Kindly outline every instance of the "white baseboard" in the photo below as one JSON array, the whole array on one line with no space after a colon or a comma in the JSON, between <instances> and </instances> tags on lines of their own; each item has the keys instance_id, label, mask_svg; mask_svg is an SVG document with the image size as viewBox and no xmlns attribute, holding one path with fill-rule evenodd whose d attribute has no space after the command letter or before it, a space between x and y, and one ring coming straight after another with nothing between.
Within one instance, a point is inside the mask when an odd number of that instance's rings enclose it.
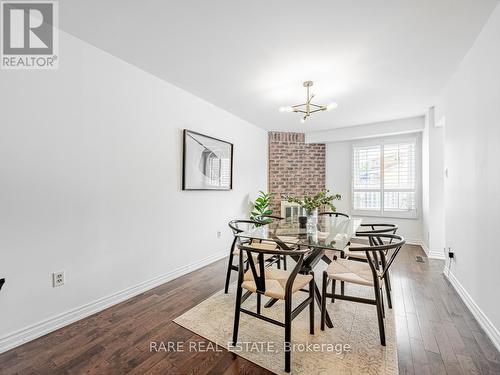
<instances>
[{"instance_id":1,"label":"white baseboard","mask_svg":"<svg viewBox=\"0 0 500 375\"><path fill-rule=\"evenodd\" d=\"M0 338L0 353L4 352L54 331L112 306L167 282L221 259L228 255L228 250L223 250L197 261L181 267L164 274L108 296L63 313L17 331Z\"/></svg>"},{"instance_id":2,"label":"white baseboard","mask_svg":"<svg viewBox=\"0 0 500 375\"><path fill-rule=\"evenodd\" d=\"M496 347L499 352L500 350L500 334L499 330L498 330L475 302L467 291L458 280L455 275L446 268L443 272L445 276L450 282L467 307L471 312L480 325Z\"/></svg>"},{"instance_id":3,"label":"white baseboard","mask_svg":"<svg viewBox=\"0 0 500 375\"><path fill-rule=\"evenodd\" d=\"M429 259L436 259L445 260L445 257L443 253L438 251L431 251L426 244L422 240L418 239L413 240L409 239L408 238L407 243L411 244L420 245Z\"/></svg>"},{"instance_id":4,"label":"white baseboard","mask_svg":"<svg viewBox=\"0 0 500 375\"><path fill-rule=\"evenodd\" d=\"M407 244L414 245L418 245L422 246L422 241L420 239L412 238L405 238Z\"/></svg>"},{"instance_id":5,"label":"white baseboard","mask_svg":"<svg viewBox=\"0 0 500 375\"><path fill-rule=\"evenodd\" d=\"M405 238L407 244L414 245L422 245L422 241L419 239L409 238ZM358 237L354 236L353 239L355 239L359 241L363 241L366 243L368 243L368 239L367 241L366 237Z\"/></svg>"},{"instance_id":6,"label":"white baseboard","mask_svg":"<svg viewBox=\"0 0 500 375\"><path fill-rule=\"evenodd\" d=\"M428 251L427 254L428 258L433 259L445 260L446 259L443 253L438 251Z\"/></svg>"},{"instance_id":7,"label":"white baseboard","mask_svg":"<svg viewBox=\"0 0 500 375\"><path fill-rule=\"evenodd\" d=\"M436 259L445 260L445 256L442 252L434 251L430 251L425 243L421 239L415 238L406 238L406 243L412 245L417 245L421 246L424 251L426 255L429 259ZM360 237L355 237L356 239L360 240L364 239Z\"/></svg>"}]
</instances>

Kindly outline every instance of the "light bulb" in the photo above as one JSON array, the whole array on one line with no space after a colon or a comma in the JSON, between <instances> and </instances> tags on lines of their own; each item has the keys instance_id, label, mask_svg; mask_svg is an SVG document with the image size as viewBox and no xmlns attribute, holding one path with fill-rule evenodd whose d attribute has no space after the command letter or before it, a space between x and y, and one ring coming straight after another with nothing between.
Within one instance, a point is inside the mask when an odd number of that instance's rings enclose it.
<instances>
[{"instance_id":1,"label":"light bulb","mask_svg":"<svg viewBox=\"0 0 500 375\"><path fill-rule=\"evenodd\" d=\"M301 124L305 123L306 119L305 117L303 118L301 118L300 121Z\"/></svg>"},{"instance_id":2,"label":"light bulb","mask_svg":"<svg viewBox=\"0 0 500 375\"><path fill-rule=\"evenodd\" d=\"M293 112L293 107L289 106L283 106L279 107L279 112Z\"/></svg>"},{"instance_id":3,"label":"light bulb","mask_svg":"<svg viewBox=\"0 0 500 375\"><path fill-rule=\"evenodd\" d=\"M326 106L326 110L328 111L334 109L336 109L338 106L338 104L334 102L331 103Z\"/></svg>"}]
</instances>

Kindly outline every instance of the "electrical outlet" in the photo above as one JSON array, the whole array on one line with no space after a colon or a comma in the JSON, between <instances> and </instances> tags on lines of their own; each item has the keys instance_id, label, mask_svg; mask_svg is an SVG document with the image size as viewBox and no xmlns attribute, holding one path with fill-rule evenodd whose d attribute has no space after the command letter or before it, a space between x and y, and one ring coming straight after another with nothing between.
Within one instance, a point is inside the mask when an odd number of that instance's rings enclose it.
<instances>
[{"instance_id":1,"label":"electrical outlet","mask_svg":"<svg viewBox=\"0 0 500 375\"><path fill-rule=\"evenodd\" d=\"M455 257L455 253L450 246L448 249L448 256L451 260L452 259Z\"/></svg>"},{"instance_id":2,"label":"electrical outlet","mask_svg":"<svg viewBox=\"0 0 500 375\"><path fill-rule=\"evenodd\" d=\"M217 231L217 238L220 239L222 234L221 231Z\"/></svg>"},{"instance_id":3,"label":"electrical outlet","mask_svg":"<svg viewBox=\"0 0 500 375\"><path fill-rule=\"evenodd\" d=\"M65 271L58 271L60 272L55 272L52 274L53 278L53 287L63 286L65 283Z\"/></svg>"}]
</instances>

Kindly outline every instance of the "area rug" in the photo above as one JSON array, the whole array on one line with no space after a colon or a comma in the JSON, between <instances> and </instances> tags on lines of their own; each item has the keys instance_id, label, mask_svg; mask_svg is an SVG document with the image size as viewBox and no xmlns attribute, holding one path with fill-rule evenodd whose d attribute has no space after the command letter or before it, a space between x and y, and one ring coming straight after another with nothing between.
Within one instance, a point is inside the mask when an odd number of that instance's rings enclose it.
<instances>
[{"instance_id":1,"label":"area rug","mask_svg":"<svg viewBox=\"0 0 500 375\"><path fill-rule=\"evenodd\" d=\"M380 346L378 325L375 306L337 300L333 303L328 302L328 309L334 325L331 329L320 330L320 312L318 307L315 311L315 335L309 335L309 320L307 308L292 321L292 374L310 375L345 374L398 374L397 350L394 312L386 308L385 326L387 347ZM284 329L243 313L241 315L238 339L239 343L236 347L231 346L235 299L235 283L228 294L218 292L174 320L178 324L203 337L277 374L284 374ZM263 314L284 322L284 302L280 301L272 307L263 309ZM372 298L373 288L348 284L345 293L364 297ZM242 306L256 312L256 298L253 294ZM307 293L298 292L294 296L296 306L305 298ZM263 297L263 303L268 299Z\"/></svg>"}]
</instances>

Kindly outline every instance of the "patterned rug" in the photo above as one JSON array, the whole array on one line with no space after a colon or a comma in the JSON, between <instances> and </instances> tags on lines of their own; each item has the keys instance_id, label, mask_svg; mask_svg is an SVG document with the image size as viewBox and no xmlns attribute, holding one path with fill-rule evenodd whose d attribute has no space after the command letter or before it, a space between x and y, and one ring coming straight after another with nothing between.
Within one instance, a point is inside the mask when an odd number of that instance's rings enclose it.
<instances>
[{"instance_id":1,"label":"patterned rug","mask_svg":"<svg viewBox=\"0 0 500 375\"><path fill-rule=\"evenodd\" d=\"M320 330L320 312L318 307L315 311L315 335L309 335L309 325L308 308L304 309L292 322L292 374L310 375L349 374L398 374L398 367L394 312L386 308L385 326L387 347L380 346L376 306L337 300L333 304L329 302L328 309L334 325L331 329ZM284 329L243 313L241 315L238 339L239 345L231 347L235 299L235 283L227 295L221 290L173 321L203 337L277 374L284 374ZM263 314L284 322L284 302L280 301L272 307L262 309ZM348 284L346 288L346 294L372 298L373 288ZM242 306L252 311L256 311L256 298L253 294ZM305 299L307 293L297 292L295 296L295 306Z\"/></svg>"}]
</instances>

